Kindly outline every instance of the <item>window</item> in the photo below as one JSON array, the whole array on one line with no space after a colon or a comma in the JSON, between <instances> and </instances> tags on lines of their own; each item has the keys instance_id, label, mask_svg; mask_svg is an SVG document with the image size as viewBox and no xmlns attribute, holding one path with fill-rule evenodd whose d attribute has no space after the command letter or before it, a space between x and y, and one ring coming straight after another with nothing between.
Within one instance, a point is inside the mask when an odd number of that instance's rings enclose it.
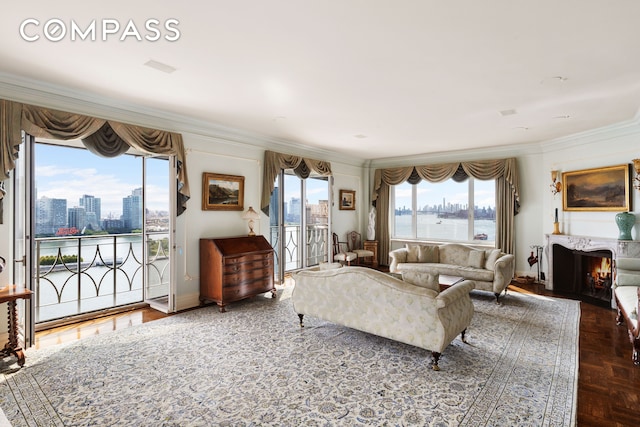
<instances>
[{"instance_id":1,"label":"window","mask_svg":"<svg viewBox=\"0 0 640 427\"><path fill-rule=\"evenodd\" d=\"M449 181L438 183L425 181L415 184L403 183L392 187L392 206L393 230L391 234L395 238L420 239L424 240L474 242L486 241L487 243L495 241L495 180L484 181L470 178L463 182Z\"/></svg>"}]
</instances>

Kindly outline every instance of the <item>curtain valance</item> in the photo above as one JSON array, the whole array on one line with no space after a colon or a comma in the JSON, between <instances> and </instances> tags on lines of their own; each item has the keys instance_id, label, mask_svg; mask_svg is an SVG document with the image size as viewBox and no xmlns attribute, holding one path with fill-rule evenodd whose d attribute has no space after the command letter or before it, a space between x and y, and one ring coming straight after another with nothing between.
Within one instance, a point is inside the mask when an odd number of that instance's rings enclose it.
<instances>
[{"instance_id":1,"label":"curtain valance","mask_svg":"<svg viewBox=\"0 0 640 427\"><path fill-rule=\"evenodd\" d=\"M410 180L413 185L421 180L433 182L441 182L451 179L462 181L469 176L483 180L489 180L504 177L511 187L516 199L516 204L513 209L516 214L519 210L519 186L517 174L516 158L495 160L486 160L429 165L379 169L375 170L372 204L378 199L380 187L384 183L388 185L397 185ZM416 181L409 178L416 175L421 179Z\"/></svg>"},{"instance_id":2,"label":"curtain valance","mask_svg":"<svg viewBox=\"0 0 640 427\"><path fill-rule=\"evenodd\" d=\"M313 171L321 176L328 176L332 175L330 162L305 158L288 154L279 153L266 150L264 158L263 184L261 200L261 210L268 216L270 200L275 184L275 180L282 169L292 169L297 176L303 179L308 178Z\"/></svg>"},{"instance_id":3,"label":"curtain valance","mask_svg":"<svg viewBox=\"0 0 640 427\"><path fill-rule=\"evenodd\" d=\"M80 139L88 150L103 157L114 157L124 153L131 147L148 154L176 155L177 161L178 197L177 215L183 213L190 197L190 193L186 169L186 161L183 142L181 134L141 127L103 119L4 100L0 100L0 147L2 155L1 167L2 179L8 178L10 171L14 169L21 141L21 130L36 137L66 140Z\"/></svg>"},{"instance_id":4,"label":"curtain valance","mask_svg":"<svg viewBox=\"0 0 640 427\"><path fill-rule=\"evenodd\" d=\"M508 253L514 253L515 248L514 239L514 216L519 212L520 204L520 194L517 169L517 163L515 158L493 160L485 160L381 169L377 169L374 174L374 182L371 200L377 211L376 234L380 237L380 263L387 263L386 255L389 249L389 231L388 227L389 213L389 186L400 184L407 181L415 185L422 180L433 182L441 182L452 179L458 182L465 181L469 176L482 180L496 180L496 245Z\"/></svg>"}]
</instances>

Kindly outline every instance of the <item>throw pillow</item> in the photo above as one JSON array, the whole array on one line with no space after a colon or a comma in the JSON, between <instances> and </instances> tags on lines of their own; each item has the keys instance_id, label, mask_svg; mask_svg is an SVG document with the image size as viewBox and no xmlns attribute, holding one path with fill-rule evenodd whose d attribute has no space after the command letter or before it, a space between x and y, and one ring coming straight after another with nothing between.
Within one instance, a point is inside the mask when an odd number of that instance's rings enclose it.
<instances>
[{"instance_id":1,"label":"throw pillow","mask_svg":"<svg viewBox=\"0 0 640 427\"><path fill-rule=\"evenodd\" d=\"M426 288L431 289L437 292L441 291L440 290L439 283L439 275L422 272L414 271L402 271L402 277L403 281L417 286Z\"/></svg>"},{"instance_id":2,"label":"throw pillow","mask_svg":"<svg viewBox=\"0 0 640 427\"><path fill-rule=\"evenodd\" d=\"M468 265L469 267L480 268L484 268L485 266L485 251L483 250L471 250L469 253L468 261Z\"/></svg>"},{"instance_id":3,"label":"throw pillow","mask_svg":"<svg viewBox=\"0 0 640 427\"><path fill-rule=\"evenodd\" d=\"M497 260L500 256L501 251L499 250L501 249L491 249L485 251L485 266L484 268L488 270L494 270L494 265Z\"/></svg>"},{"instance_id":4,"label":"throw pillow","mask_svg":"<svg viewBox=\"0 0 640 427\"><path fill-rule=\"evenodd\" d=\"M418 262L419 258L419 247L416 245L410 245L406 244L407 252L407 257L406 262L409 263L414 263Z\"/></svg>"},{"instance_id":5,"label":"throw pillow","mask_svg":"<svg viewBox=\"0 0 640 427\"><path fill-rule=\"evenodd\" d=\"M418 262L423 263L439 263L439 247L434 245L419 245L418 248Z\"/></svg>"}]
</instances>

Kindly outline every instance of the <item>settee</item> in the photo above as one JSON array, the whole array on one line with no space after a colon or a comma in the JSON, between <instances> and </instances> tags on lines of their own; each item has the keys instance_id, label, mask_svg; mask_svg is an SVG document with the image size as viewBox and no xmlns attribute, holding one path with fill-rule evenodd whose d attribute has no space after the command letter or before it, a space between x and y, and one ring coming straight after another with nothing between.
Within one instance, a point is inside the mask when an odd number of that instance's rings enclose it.
<instances>
[{"instance_id":1,"label":"settee","mask_svg":"<svg viewBox=\"0 0 640 427\"><path fill-rule=\"evenodd\" d=\"M632 344L632 360L635 365L640 365L640 327L638 319L638 313L640 310L640 259L636 258L618 258L616 264L617 270L616 278L613 285L613 291L617 308L618 315L616 320L618 325L625 323L628 330L629 337Z\"/></svg>"},{"instance_id":2,"label":"settee","mask_svg":"<svg viewBox=\"0 0 640 427\"><path fill-rule=\"evenodd\" d=\"M506 293L507 288L514 276L515 268L515 257L511 254L505 254L499 249L489 249L475 248L469 245L453 243L436 245L429 245L407 244L406 247L393 250L389 253L391 259L389 272L402 273L409 271L461 277L466 280L471 280L475 282L475 289L494 292L497 303L503 291Z\"/></svg>"},{"instance_id":3,"label":"settee","mask_svg":"<svg viewBox=\"0 0 640 427\"><path fill-rule=\"evenodd\" d=\"M442 351L461 333L464 342L464 334L472 319L474 310L469 293L473 288L473 281L463 281L441 292L427 287L407 282L382 272L362 267L344 267L335 269L311 270L302 270L293 274L295 285L292 294L293 309L299 316L300 326L304 326L303 319L304 315L312 316L334 323L432 351L432 368L439 371L438 362Z\"/></svg>"}]
</instances>

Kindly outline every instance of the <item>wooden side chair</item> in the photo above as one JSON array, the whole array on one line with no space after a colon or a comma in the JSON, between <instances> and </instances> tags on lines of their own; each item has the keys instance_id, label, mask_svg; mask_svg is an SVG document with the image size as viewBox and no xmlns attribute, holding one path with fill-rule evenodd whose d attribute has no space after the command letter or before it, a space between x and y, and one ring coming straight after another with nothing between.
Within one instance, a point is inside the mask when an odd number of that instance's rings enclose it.
<instances>
[{"instance_id":1,"label":"wooden side chair","mask_svg":"<svg viewBox=\"0 0 640 427\"><path fill-rule=\"evenodd\" d=\"M348 251L352 252L356 254L356 263L360 264L360 261L365 259L370 258L371 264L374 264L373 259L374 255L375 255L373 251L364 249L363 244L362 238L360 233L355 231L351 231L347 233Z\"/></svg>"},{"instance_id":2,"label":"wooden side chair","mask_svg":"<svg viewBox=\"0 0 640 427\"><path fill-rule=\"evenodd\" d=\"M333 243L333 261L342 263L346 263L349 267L352 261L357 260L357 254L348 250L348 243L339 241L338 235L336 233L332 233Z\"/></svg>"}]
</instances>

